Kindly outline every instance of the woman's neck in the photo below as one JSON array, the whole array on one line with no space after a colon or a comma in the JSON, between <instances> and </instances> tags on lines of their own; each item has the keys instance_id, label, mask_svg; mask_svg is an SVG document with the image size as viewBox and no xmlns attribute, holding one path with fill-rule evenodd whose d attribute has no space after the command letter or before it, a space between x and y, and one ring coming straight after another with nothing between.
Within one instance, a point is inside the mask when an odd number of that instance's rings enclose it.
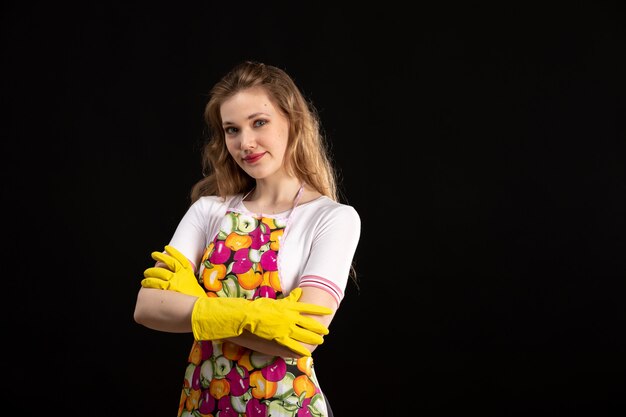
<instances>
[{"instance_id":1,"label":"woman's neck","mask_svg":"<svg viewBox=\"0 0 626 417\"><path fill-rule=\"evenodd\" d=\"M260 213L274 214L286 211L293 207L295 200L303 184L297 178L292 178L276 183L269 183L265 181L258 181L255 187L244 199L246 207L252 211Z\"/></svg>"}]
</instances>

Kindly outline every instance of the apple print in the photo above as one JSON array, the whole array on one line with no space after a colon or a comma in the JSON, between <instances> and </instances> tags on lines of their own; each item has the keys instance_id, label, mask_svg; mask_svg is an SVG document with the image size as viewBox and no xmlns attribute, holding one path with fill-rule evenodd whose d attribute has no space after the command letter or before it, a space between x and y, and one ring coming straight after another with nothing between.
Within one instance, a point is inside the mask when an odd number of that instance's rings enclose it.
<instances>
[{"instance_id":1,"label":"apple print","mask_svg":"<svg viewBox=\"0 0 626 417\"><path fill-rule=\"evenodd\" d=\"M267 415L266 412L267 406L259 401L257 398L251 398L246 405L246 417L263 417Z\"/></svg>"},{"instance_id":2,"label":"apple print","mask_svg":"<svg viewBox=\"0 0 626 417\"><path fill-rule=\"evenodd\" d=\"M254 217L249 215L240 214L237 219L236 231L240 232L243 234L249 234L256 229L258 224L258 220Z\"/></svg>"},{"instance_id":3,"label":"apple print","mask_svg":"<svg viewBox=\"0 0 626 417\"><path fill-rule=\"evenodd\" d=\"M214 368L212 360L205 360L200 367L200 373L201 385L203 388L207 388L214 375Z\"/></svg>"},{"instance_id":4,"label":"apple print","mask_svg":"<svg viewBox=\"0 0 626 417\"><path fill-rule=\"evenodd\" d=\"M213 359L223 355L223 344L221 343L215 343L214 346Z\"/></svg>"},{"instance_id":5,"label":"apple print","mask_svg":"<svg viewBox=\"0 0 626 417\"><path fill-rule=\"evenodd\" d=\"M260 259L263 252L257 249L252 249L252 247L249 251L249 254L248 254L250 261L256 264L260 262Z\"/></svg>"},{"instance_id":6,"label":"apple print","mask_svg":"<svg viewBox=\"0 0 626 417\"><path fill-rule=\"evenodd\" d=\"M191 384L191 388L195 390L196 390L200 389L201 385L200 383L201 379L201 367L197 366L196 366L192 375Z\"/></svg>"},{"instance_id":7,"label":"apple print","mask_svg":"<svg viewBox=\"0 0 626 417\"><path fill-rule=\"evenodd\" d=\"M209 390L206 389L202 391L200 398L198 410L202 415L207 415L213 412L215 408L216 404L215 400L210 394Z\"/></svg>"},{"instance_id":8,"label":"apple print","mask_svg":"<svg viewBox=\"0 0 626 417\"><path fill-rule=\"evenodd\" d=\"M248 235L252 237L252 242L250 247L253 249L259 249L263 246L269 243L270 235L268 227L264 223L260 223L258 227L251 231Z\"/></svg>"},{"instance_id":9,"label":"apple print","mask_svg":"<svg viewBox=\"0 0 626 417\"><path fill-rule=\"evenodd\" d=\"M246 409L246 405L248 401L252 398L252 393L251 395L250 391L245 391L247 392L240 396L231 396L231 404L233 408L236 412L241 414L245 413Z\"/></svg>"},{"instance_id":10,"label":"apple print","mask_svg":"<svg viewBox=\"0 0 626 417\"><path fill-rule=\"evenodd\" d=\"M250 372L250 382L251 392L254 397L260 399L271 399L276 392L278 385L276 382L268 381L263 377L261 370L258 369Z\"/></svg>"},{"instance_id":11,"label":"apple print","mask_svg":"<svg viewBox=\"0 0 626 417\"><path fill-rule=\"evenodd\" d=\"M215 378L223 378L231 371L232 365L231 361L224 356L220 356L215 359L215 363L214 374Z\"/></svg>"},{"instance_id":12,"label":"apple print","mask_svg":"<svg viewBox=\"0 0 626 417\"><path fill-rule=\"evenodd\" d=\"M239 417L239 413L232 407L229 396L227 394L218 400L218 407L217 405L218 410L217 415L221 417Z\"/></svg>"},{"instance_id":13,"label":"apple print","mask_svg":"<svg viewBox=\"0 0 626 417\"><path fill-rule=\"evenodd\" d=\"M236 251L243 248L250 248L252 241L252 237L246 234L241 234L238 232L234 232L228 235L224 241L224 244L233 251Z\"/></svg>"},{"instance_id":14,"label":"apple print","mask_svg":"<svg viewBox=\"0 0 626 417\"><path fill-rule=\"evenodd\" d=\"M299 361L297 374L287 371L288 367L284 358L265 354L217 341L195 341L186 367L179 412L181 416L252 417L322 417L327 412L324 398L311 371L312 363ZM207 247L202 262L204 269L214 274L214 287L205 287L209 296L244 298L250 300L260 297L276 299L283 296L278 271L277 260L287 218L258 218L245 214L229 212L222 221L218 235Z\"/></svg>"},{"instance_id":15,"label":"apple print","mask_svg":"<svg viewBox=\"0 0 626 417\"><path fill-rule=\"evenodd\" d=\"M216 292L218 296L223 297L240 297L240 287L237 281L237 277L233 275L228 275L225 279L221 281L222 285L222 289Z\"/></svg>"},{"instance_id":16,"label":"apple print","mask_svg":"<svg viewBox=\"0 0 626 417\"><path fill-rule=\"evenodd\" d=\"M254 298L262 297L267 298L277 299L276 298L276 292L272 287L267 285L263 285L257 289Z\"/></svg>"},{"instance_id":17,"label":"apple print","mask_svg":"<svg viewBox=\"0 0 626 417\"><path fill-rule=\"evenodd\" d=\"M303 374L295 378L293 385L295 394L301 396L305 396L302 398L310 398L314 396L316 392L316 386L312 379L307 376Z\"/></svg>"},{"instance_id":18,"label":"apple print","mask_svg":"<svg viewBox=\"0 0 626 417\"><path fill-rule=\"evenodd\" d=\"M234 260L232 268L232 273L239 274L247 272L252 266L252 261L249 259L248 254L249 250L247 248L243 248L236 251L234 256Z\"/></svg>"},{"instance_id":19,"label":"apple print","mask_svg":"<svg viewBox=\"0 0 626 417\"><path fill-rule=\"evenodd\" d=\"M274 417L295 417L297 412L300 407L300 402L297 396L293 395L281 400L282 399L276 399L271 401L268 406L268 415Z\"/></svg>"},{"instance_id":20,"label":"apple print","mask_svg":"<svg viewBox=\"0 0 626 417\"><path fill-rule=\"evenodd\" d=\"M222 354L228 359L232 361L237 361L249 350L242 346L229 341L225 341L222 345Z\"/></svg>"},{"instance_id":21,"label":"apple print","mask_svg":"<svg viewBox=\"0 0 626 417\"><path fill-rule=\"evenodd\" d=\"M241 297L250 300L254 299L256 297L254 297L256 290L248 290L240 287L239 289L239 293Z\"/></svg>"},{"instance_id":22,"label":"apple print","mask_svg":"<svg viewBox=\"0 0 626 417\"><path fill-rule=\"evenodd\" d=\"M199 341L201 348L202 356L202 360L205 360L210 358L213 352L213 345L211 342L207 341Z\"/></svg>"},{"instance_id":23,"label":"apple print","mask_svg":"<svg viewBox=\"0 0 626 417\"><path fill-rule=\"evenodd\" d=\"M213 250L209 258L210 263L215 264L222 264L226 262L229 258L231 254L231 250L225 244L225 240L216 240Z\"/></svg>"},{"instance_id":24,"label":"apple print","mask_svg":"<svg viewBox=\"0 0 626 417\"><path fill-rule=\"evenodd\" d=\"M230 391L230 385L227 379L223 378L216 378L211 380L209 386L209 391L211 396L216 399L220 399L223 397L227 397Z\"/></svg>"},{"instance_id":25,"label":"apple print","mask_svg":"<svg viewBox=\"0 0 626 417\"><path fill-rule=\"evenodd\" d=\"M197 366L200 365L201 362L207 358L202 358L202 345L201 341L195 341L189 354L188 359L188 363L192 363Z\"/></svg>"},{"instance_id":26,"label":"apple print","mask_svg":"<svg viewBox=\"0 0 626 417\"><path fill-rule=\"evenodd\" d=\"M306 408L310 410L311 414L315 416L320 415L325 415L327 411L326 408L326 403L322 395L317 392L314 396L309 399L305 399L303 402L303 408L305 408L304 406L306 403Z\"/></svg>"},{"instance_id":27,"label":"apple print","mask_svg":"<svg viewBox=\"0 0 626 417\"><path fill-rule=\"evenodd\" d=\"M277 229L284 229L287 225L287 218L285 217L282 218L278 217L273 219L274 225L275 225Z\"/></svg>"},{"instance_id":28,"label":"apple print","mask_svg":"<svg viewBox=\"0 0 626 417\"><path fill-rule=\"evenodd\" d=\"M235 213L229 212L224 217L220 226L220 230L218 234L218 238L223 240L227 236L234 230L237 224L237 219Z\"/></svg>"},{"instance_id":29,"label":"apple print","mask_svg":"<svg viewBox=\"0 0 626 417\"><path fill-rule=\"evenodd\" d=\"M189 363L186 368L184 378L184 386L187 387L191 387L192 385L193 377L196 367L193 363Z\"/></svg>"},{"instance_id":30,"label":"apple print","mask_svg":"<svg viewBox=\"0 0 626 417\"><path fill-rule=\"evenodd\" d=\"M226 378L230 384L230 393L235 396L240 396L244 394L249 388L249 374L248 370L244 368L237 365L234 365L231 370L226 376Z\"/></svg>"},{"instance_id":31,"label":"apple print","mask_svg":"<svg viewBox=\"0 0 626 417\"><path fill-rule=\"evenodd\" d=\"M303 400L301 408L298 410L296 416L299 417L314 417L315 415L311 413L310 407L309 404L311 400L310 398L307 398Z\"/></svg>"},{"instance_id":32,"label":"apple print","mask_svg":"<svg viewBox=\"0 0 626 417\"><path fill-rule=\"evenodd\" d=\"M268 250L261 255L260 263L264 271L277 271L277 252L273 250Z\"/></svg>"},{"instance_id":33,"label":"apple print","mask_svg":"<svg viewBox=\"0 0 626 417\"><path fill-rule=\"evenodd\" d=\"M286 373L287 368L285 360L281 357L278 356L272 364L267 366L262 369L262 374L265 379L269 381L277 382L282 380Z\"/></svg>"},{"instance_id":34,"label":"apple print","mask_svg":"<svg viewBox=\"0 0 626 417\"><path fill-rule=\"evenodd\" d=\"M274 396L279 399L283 400L290 396L294 394L293 385L293 380L295 379L295 375L290 372L286 372L280 384L278 384L277 390Z\"/></svg>"},{"instance_id":35,"label":"apple print","mask_svg":"<svg viewBox=\"0 0 626 417\"><path fill-rule=\"evenodd\" d=\"M261 369L269 365L274 362L275 356L269 355L256 351L251 351L250 358L250 363L257 369Z\"/></svg>"}]
</instances>

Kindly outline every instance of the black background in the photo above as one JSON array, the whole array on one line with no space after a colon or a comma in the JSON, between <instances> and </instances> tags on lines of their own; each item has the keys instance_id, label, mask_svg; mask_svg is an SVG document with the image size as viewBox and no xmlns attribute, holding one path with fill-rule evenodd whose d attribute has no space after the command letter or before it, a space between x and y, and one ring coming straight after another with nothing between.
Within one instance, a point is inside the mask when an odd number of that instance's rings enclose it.
<instances>
[{"instance_id":1,"label":"black background","mask_svg":"<svg viewBox=\"0 0 626 417\"><path fill-rule=\"evenodd\" d=\"M131 315L143 270L152 264L149 254L166 244L189 204L189 187L201 177L199 152L203 137L202 113L208 90L232 65L247 58L285 68L318 108L340 173L344 197L360 212L363 228L356 259L359 287L351 283L325 343L315 352L317 374L337 416L449 415L622 415L626 410L624 311L625 245L625 14L610 2L592 7L573 5L468 6L324 5L317 2L205 4L2 2L2 190L5 238L3 244L3 408L26 416L55 411L70 415L173 416L176 411L191 335L160 333L135 324Z\"/></svg>"}]
</instances>

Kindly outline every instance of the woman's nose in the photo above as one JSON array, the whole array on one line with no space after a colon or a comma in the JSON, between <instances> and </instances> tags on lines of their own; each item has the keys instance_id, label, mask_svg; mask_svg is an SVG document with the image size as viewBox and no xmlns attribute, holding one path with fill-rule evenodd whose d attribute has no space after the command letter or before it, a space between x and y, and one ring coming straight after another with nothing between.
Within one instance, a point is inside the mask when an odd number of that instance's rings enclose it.
<instances>
[{"instance_id":1,"label":"woman's nose","mask_svg":"<svg viewBox=\"0 0 626 417\"><path fill-rule=\"evenodd\" d=\"M253 131L249 130L243 130L241 133L241 149L251 149L255 147L256 143L255 135Z\"/></svg>"}]
</instances>

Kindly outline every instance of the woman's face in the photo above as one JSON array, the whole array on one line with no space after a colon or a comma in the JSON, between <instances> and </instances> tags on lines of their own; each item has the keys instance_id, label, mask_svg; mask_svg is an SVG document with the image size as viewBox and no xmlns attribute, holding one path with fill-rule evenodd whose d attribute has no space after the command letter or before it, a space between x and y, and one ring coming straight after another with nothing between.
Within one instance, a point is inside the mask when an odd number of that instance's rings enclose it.
<instances>
[{"instance_id":1,"label":"woman's face","mask_svg":"<svg viewBox=\"0 0 626 417\"><path fill-rule=\"evenodd\" d=\"M253 87L239 92L222 103L220 111L227 149L236 162L245 172L256 180L287 175L283 164L284 156L288 141L289 129L289 123L287 119L273 103L263 87Z\"/></svg>"}]
</instances>

